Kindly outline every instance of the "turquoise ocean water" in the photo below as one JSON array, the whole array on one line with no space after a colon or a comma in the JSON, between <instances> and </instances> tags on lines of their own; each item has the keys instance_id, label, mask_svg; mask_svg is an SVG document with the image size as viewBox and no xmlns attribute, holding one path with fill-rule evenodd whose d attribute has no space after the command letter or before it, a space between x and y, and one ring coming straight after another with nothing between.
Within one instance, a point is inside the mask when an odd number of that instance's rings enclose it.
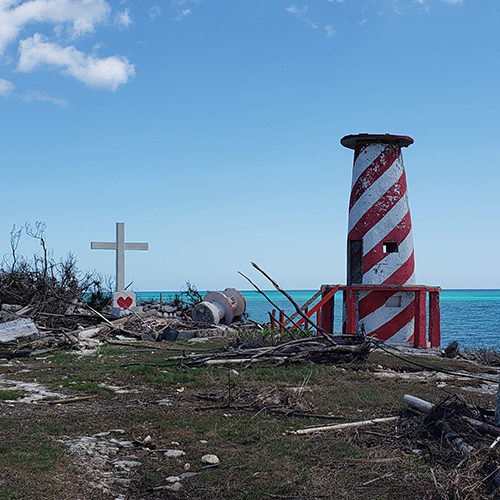
<instances>
[{"instance_id":1,"label":"turquoise ocean water","mask_svg":"<svg viewBox=\"0 0 500 500\"><path fill-rule=\"evenodd\" d=\"M500 347L500 290L466 290L443 290L440 295L441 315L442 346L446 346L451 340L456 340L463 346L474 347L478 346L495 347ZM269 322L268 312L273 308L263 296L254 291L242 291L247 301L247 311L251 320L259 322ZM288 314L291 314L294 310L286 298L276 290L264 292L274 302ZM341 308L342 295L340 291L335 298L335 312L334 329L336 333L341 332L342 309ZM302 305L317 291L312 290L297 290L289 292L296 301ZM138 301L152 299L159 300L159 292L137 292ZM168 301L176 292L163 292L163 300ZM203 296L206 292L200 292Z\"/></svg>"}]
</instances>

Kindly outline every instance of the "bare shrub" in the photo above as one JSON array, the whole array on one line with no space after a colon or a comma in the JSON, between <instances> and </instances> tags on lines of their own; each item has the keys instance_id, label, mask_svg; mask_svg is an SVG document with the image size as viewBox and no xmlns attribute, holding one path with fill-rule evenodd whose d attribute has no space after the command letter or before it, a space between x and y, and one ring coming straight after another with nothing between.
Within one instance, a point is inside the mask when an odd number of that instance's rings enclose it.
<instances>
[{"instance_id":1,"label":"bare shrub","mask_svg":"<svg viewBox=\"0 0 500 500\"><path fill-rule=\"evenodd\" d=\"M11 254L5 256L0 266L0 304L18 304L22 306L31 306L30 315L34 316L38 313L64 314L70 304L74 304L91 301L95 307L102 308L110 299L108 284L102 276L94 271L82 271L78 269L76 258L71 252L59 261L54 260L52 253L47 247L45 237L46 224L37 221L34 226L26 222L24 228L18 229L14 225L11 234ZM39 240L41 251L29 257L18 254L19 243L23 232L29 237Z\"/></svg>"}]
</instances>

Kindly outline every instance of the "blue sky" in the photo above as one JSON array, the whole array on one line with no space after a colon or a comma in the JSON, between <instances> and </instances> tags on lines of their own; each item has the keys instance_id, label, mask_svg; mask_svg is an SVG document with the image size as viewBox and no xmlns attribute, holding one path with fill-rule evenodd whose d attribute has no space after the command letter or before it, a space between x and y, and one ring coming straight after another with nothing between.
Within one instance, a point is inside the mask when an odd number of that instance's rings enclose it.
<instances>
[{"instance_id":1,"label":"blue sky","mask_svg":"<svg viewBox=\"0 0 500 500\"><path fill-rule=\"evenodd\" d=\"M338 143L344 135L364 132L409 135L416 141L404 153L414 231L417 282L447 288L500 288L500 271L494 259L500 246L498 197L500 146L499 0L308 0L296 2L286 0L129 0L0 0L0 136L3 210L0 219L0 252L8 254L11 226L41 220L47 224L46 240L58 259L70 250L78 256L80 268L114 274L114 252L90 250L90 240L112 241L116 222L126 222L126 240L150 242L150 252L127 252L127 283L133 280L135 290L176 290L189 280L201 289L250 288L237 270L250 274L262 286L269 287L249 266L253 260L289 289L314 289L324 283L345 283L347 221L353 154ZM38 247L24 236L18 249L27 255Z\"/></svg>"}]
</instances>

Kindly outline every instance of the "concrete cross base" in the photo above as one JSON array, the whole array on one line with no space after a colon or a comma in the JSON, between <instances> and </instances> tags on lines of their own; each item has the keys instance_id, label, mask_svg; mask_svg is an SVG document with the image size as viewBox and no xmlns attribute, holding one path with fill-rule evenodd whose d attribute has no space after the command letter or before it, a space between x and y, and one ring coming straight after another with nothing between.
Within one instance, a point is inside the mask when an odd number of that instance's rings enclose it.
<instances>
[{"instance_id":1,"label":"concrete cross base","mask_svg":"<svg viewBox=\"0 0 500 500\"><path fill-rule=\"evenodd\" d=\"M113 293L112 300L112 310L111 312L113 316L121 317L129 315L133 312L137 313L142 312L142 307L138 307L136 304L136 295L132 292L123 291Z\"/></svg>"}]
</instances>

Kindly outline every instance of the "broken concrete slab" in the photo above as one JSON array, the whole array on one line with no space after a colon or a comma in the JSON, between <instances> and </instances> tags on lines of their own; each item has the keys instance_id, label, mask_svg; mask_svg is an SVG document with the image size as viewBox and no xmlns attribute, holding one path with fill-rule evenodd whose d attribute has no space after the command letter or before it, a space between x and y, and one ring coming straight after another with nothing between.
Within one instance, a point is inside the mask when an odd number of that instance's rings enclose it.
<instances>
[{"instance_id":1,"label":"broken concrete slab","mask_svg":"<svg viewBox=\"0 0 500 500\"><path fill-rule=\"evenodd\" d=\"M0 323L0 342L9 342L15 340L19 338L34 338L38 334L38 330L35 324L31 319L25 318L21 318L15 320L4 323Z\"/></svg>"}]
</instances>

